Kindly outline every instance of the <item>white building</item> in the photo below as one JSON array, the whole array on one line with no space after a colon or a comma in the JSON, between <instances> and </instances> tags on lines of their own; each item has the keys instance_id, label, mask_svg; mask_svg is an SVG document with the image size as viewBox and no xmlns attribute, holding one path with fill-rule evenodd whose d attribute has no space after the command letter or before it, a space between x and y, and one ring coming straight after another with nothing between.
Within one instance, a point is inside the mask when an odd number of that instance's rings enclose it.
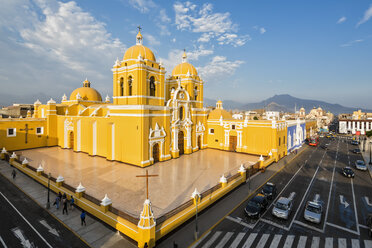
<instances>
[{"instance_id":1,"label":"white building","mask_svg":"<svg viewBox=\"0 0 372 248\"><path fill-rule=\"evenodd\" d=\"M372 130L372 120L362 120L344 119L340 119L339 122L339 133L346 134L354 134L365 135L366 131L368 131Z\"/></svg>"}]
</instances>

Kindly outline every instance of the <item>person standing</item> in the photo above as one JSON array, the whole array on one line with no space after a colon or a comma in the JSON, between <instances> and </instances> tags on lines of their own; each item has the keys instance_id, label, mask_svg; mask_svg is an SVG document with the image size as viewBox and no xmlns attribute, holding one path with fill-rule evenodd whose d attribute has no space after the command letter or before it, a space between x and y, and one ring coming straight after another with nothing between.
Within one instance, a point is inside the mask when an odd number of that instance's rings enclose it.
<instances>
[{"instance_id":1,"label":"person standing","mask_svg":"<svg viewBox=\"0 0 372 248\"><path fill-rule=\"evenodd\" d=\"M86 213L83 209L82 212L80 216L81 220L81 224L83 227L83 223L86 227L85 216L86 218Z\"/></svg>"},{"instance_id":2,"label":"person standing","mask_svg":"<svg viewBox=\"0 0 372 248\"><path fill-rule=\"evenodd\" d=\"M59 208L60 200L61 198L59 196L58 194L53 205L57 205L56 206L57 211Z\"/></svg>"},{"instance_id":3,"label":"person standing","mask_svg":"<svg viewBox=\"0 0 372 248\"><path fill-rule=\"evenodd\" d=\"M15 177L16 179L16 174L17 174L15 169L13 169L11 174L14 181Z\"/></svg>"},{"instance_id":4,"label":"person standing","mask_svg":"<svg viewBox=\"0 0 372 248\"><path fill-rule=\"evenodd\" d=\"M73 210L74 208L74 203L75 201L72 195L71 194L70 205L70 209Z\"/></svg>"},{"instance_id":5,"label":"person standing","mask_svg":"<svg viewBox=\"0 0 372 248\"><path fill-rule=\"evenodd\" d=\"M68 214L68 208L67 210L68 203L67 196L65 199L64 197L62 201L63 205L63 215L66 211L67 216Z\"/></svg>"}]
</instances>

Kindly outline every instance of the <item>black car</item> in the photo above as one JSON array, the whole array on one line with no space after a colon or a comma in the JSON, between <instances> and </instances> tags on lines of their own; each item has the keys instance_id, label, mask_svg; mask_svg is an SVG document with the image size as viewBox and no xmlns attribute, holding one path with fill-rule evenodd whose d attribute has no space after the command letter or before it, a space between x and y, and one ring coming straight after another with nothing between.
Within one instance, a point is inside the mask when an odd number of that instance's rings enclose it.
<instances>
[{"instance_id":1,"label":"black car","mask_svg":"<svg viewBox=\"0 0 372 248\"><path fill-rule=\"evenodd\" d=\"M353 170L349 167L344 167L342 170L342 174L346 177L350 178L354 178L354 174Z\"/></svg>"},{"instance_id":2,"label":"black car","mask_svg":"<svg viewBox=\"0 0 372 248\"><path fill-rule=\"evenodd\" d=\"M359 142L356 140L352 140L351 143L353 145L359 145Z\"/></svg>"},{"instance_id":3,"label":"black car","mask_svg":"<svg viewBox=\"0 0 372 248\"><path fill-rule=\"evenodd\" d=\"M359 148L355 148L357 149L353 149L353 153L360 154L361 154L361 152Z\"/></svg>"},{"instance_id":4,"label":"black car","mask_svg":"<svg viewBox=\"0 0 372 248\"><path fill-rule=\"evenodd\" d=\"M259 218L261 214L265 211L268 204L266 197L267 196L261 195L263 194L258 194L248 202L247 206L245 208L245 213L248 217L253 218Z\"/></svg>"},{"instance_id":5,"label":"black car","mask_svg":"<svg viewBox=\"0 0 372 248\"><path fill-rule=\"evenodd\" d=\"M269 199L273 199L275 196L277 192L277 190L275 184L269 182L265 184L261 191L261 193L267 197Z\"/></svg>"}]
</instances>

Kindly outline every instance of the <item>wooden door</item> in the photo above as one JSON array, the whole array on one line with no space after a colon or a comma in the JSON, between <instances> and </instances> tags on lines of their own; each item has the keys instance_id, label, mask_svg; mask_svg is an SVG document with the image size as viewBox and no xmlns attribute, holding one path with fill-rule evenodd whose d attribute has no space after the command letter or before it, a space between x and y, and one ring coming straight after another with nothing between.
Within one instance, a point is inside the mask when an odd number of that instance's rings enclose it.
<instances>
[{"instance_id":1,"label":"wooden door","mask_svg":"<svg viewBox=\"0 0 372 248\"><path fill-rule=\"evenodd\" d=\"M198 145L199 151L202 147L202 143L201 140L202 136L200 134L198 137Z\"/></svg>"},{"instance_id":2,"label":"wooden door","mask_svg":"<svg viewBox=\"0 0 372 248\"><path fill-rule=\"evenodd\" d=\"M72 132L70 132L69 139L69 148L74 149L74 133Z\"/></svg>"},{"instance_id":3,"label":"wooden door","mask_svg":"<svg viewBox=\"0 0 372 248\"><path fill-rule=\"evenodd\" d=\"M178 136L178 143L179 155L185 154L184 153L184 135L183 131L179 131Z\"/></svg>"},{"instance_id":4,"label":"wooden door","mask_svg":"<svg viewBox=\"0 0 372 248\"><path fill-rule=\"evenodd\" d=\"M237 141L237 136L230 136L229 139L229 150L232 151L236 151Z\"/></svg>"},{"instance_id":5,"label":"wooden door","mask_svg":"<svg viewBox=\"0 0 372 248\"><path fill-rule=\"evenodd\" d=\"M153 147L153 155L154 163L159 162L159 156L160 158L159 149L159 145L157 142Z\"/></svg>"}]
</instances>

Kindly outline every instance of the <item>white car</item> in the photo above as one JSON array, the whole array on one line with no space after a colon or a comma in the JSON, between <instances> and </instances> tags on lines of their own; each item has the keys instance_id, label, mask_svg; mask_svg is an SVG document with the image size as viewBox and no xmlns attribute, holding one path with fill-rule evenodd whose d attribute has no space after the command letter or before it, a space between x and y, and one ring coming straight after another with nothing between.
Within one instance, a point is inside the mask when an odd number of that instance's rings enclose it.
<instances>
[{"instance_id":1,"label":"white car","mask_svg":"<svg viewBox=\"0 0 372 248\"><path fill-rule=\"evenodd\" d=\"M314 201L308 201L305 208L304 214L304 218L308 221L318 224L321 222L322 214L322 204L321 206L320 202Z\"/></svg>"},{"instance_id":2,"label":"white car","mask_svg":"<svg viewBox=\"0 0 372 248\"><path fill-rule=\"evenodd\" d=\"M291 197L285 198L287 197L280 197L276 203L275 203L273 208L272 210L272 214L277 217L280 218L284 219L288 219L292 209L293 203L293 201L295 194L293 191L290 196Z\"/></svg>"},{"instance_id":3,"label":"white car","mask_svg":"<svg viewBox=\"0 0 372 248\"><path fill-rule=\"evenodd\" d=\"M366 171L367 169L367 167L363 160L357 160L355 163L355 165L356 169Z\"/></svg>"}]
</instances>

